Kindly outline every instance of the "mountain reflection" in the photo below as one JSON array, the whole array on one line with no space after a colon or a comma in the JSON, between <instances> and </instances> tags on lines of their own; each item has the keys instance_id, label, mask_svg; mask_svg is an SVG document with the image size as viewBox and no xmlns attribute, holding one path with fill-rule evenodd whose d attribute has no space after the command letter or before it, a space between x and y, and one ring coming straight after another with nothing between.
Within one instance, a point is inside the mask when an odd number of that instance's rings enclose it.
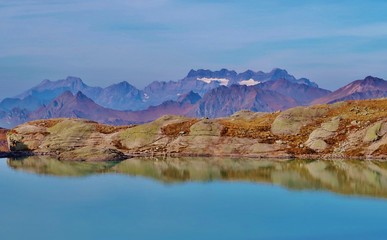
<instances>
[{"instance_id":1,"label":"mountain reflection","mask_svg":"<svg viewBox=\"0 0 387 240\"><path fill-rule=\"evenodd\" d=\"M220 158L166 158L160 159L134 158L119 162L81 162L61 161L48 157L39 157L35 156L17 160L9 159L8 164L11 168L41 174L60 176L84 176L103 173L118 173L133 176L141 176L167 183L194 181L206 182L211 181L245 181L261 183L270 183L283 186L290 189L296 189L325 190L343 194L356 195L362 195L387 198L387 163L382 162L346 160L337 161L315 160L292 160L286 161L280 160L244 159Z\"/></svg>"}]
</instances>

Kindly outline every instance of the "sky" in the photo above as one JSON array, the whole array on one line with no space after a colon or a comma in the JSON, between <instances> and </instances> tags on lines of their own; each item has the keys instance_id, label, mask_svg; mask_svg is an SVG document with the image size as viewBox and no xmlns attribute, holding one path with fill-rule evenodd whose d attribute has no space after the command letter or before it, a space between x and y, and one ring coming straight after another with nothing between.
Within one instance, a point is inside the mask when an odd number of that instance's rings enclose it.
<instances>
[{"instance_id":1,"label":"sky","mask_svg":"<svg viewBox=\"0 0 387 240\"><path fill-rule=\"evenodd\" d=\"M57 80L72 76L81 77L86 84L93 86L105 86L122 81L127 81L140 89L153 81L177 80L186 76L189 70L201 68L215 70L226 68L240 72L250 69L256 71L261 70L267 72L274 68L283 68L298 78L305 77L317 82L322 88L335 89L355 80L371 75L387 79L387 0L343 0L339 1L323 0L259 0L81 0L0 0L0 98L13 96L39 83L44 79Z\"/></svg>"}]
</instances>

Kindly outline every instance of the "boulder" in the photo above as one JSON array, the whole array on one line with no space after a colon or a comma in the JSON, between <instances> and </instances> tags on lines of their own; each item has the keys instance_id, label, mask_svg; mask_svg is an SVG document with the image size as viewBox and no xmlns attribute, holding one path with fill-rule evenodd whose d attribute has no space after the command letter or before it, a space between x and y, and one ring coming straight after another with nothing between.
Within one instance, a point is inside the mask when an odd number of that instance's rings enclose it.
<instances>
[{"instance_id":1,"label":"boulder","mask_svg":"<svg viewBox=\"0 0 387 240\"><path fill-rule=\"evenodd\" d=\"M297 107L295 108L289 109L283 112L276 118L272 124L271 129L272 133L276 135L294 135L298 134L303 126L313 121L314 118L322 117L327 113L328 109L319 107Z\"/></svg>"},{"instance_id":2,"label":"boulder","mask_svg":"<svg viewBox=\"0 0 387 240\"><path fill-rule=\"evenodd\" d=\"M305 143L305 145L312 149L316 151L321 151L325 150L329 145L324 141L334 136L338 128L340 123L341 117L335 117L330 120L330 121L322 123L320 128L315 129L309 136L308 140Z\"/></svg>"}]
</instances>

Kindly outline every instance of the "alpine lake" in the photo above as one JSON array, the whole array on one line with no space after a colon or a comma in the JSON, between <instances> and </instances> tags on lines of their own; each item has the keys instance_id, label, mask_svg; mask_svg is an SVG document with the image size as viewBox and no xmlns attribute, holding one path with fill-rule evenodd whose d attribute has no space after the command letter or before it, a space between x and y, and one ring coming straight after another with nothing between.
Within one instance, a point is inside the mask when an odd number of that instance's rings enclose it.
<instances>
[{"instance_id":1,"label":"alpine lake","mask_svg":"<svg viewBox=\"0 0 387 240\"><path fill-rule=\"evenodd\" d=\"M133 158L120 162L83 162L61 161L48 157L34 157L19 159L0 159L0 239L73 239L179 239L183 240L196 239L309 239L387 239L387 162L344 160L282 160L215 158Z\"/></svg>"}]
</instances>

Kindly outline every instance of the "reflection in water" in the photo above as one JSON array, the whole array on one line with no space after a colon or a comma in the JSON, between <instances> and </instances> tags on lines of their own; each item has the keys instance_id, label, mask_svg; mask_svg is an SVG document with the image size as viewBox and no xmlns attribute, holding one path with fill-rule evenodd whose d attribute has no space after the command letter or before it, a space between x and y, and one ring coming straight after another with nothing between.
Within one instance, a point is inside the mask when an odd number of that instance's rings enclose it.
<instances>
[{"instance_id":1,"label":"reflection in water","mask_svg":"<svg viewBox=\"0 0 387 240\"><path fill-rule=\"evenodd\" d=\"M102 173L117 173L135 176L143 176L167 183L190 181L243 181L272 183L292 189L303 189L326 190L344 194L364 195L387 198L387 163L381 162L344 160L340 161L310 160L295 160L283 161L252 159L210 158L174 158L156 159L134 158L120 162L70 162L61 161L48 157L39 157L35 156L17 160L8 159L8 165L13 168L35 173L62 176L84 176Z\"/></svg>"}]
</instances>

